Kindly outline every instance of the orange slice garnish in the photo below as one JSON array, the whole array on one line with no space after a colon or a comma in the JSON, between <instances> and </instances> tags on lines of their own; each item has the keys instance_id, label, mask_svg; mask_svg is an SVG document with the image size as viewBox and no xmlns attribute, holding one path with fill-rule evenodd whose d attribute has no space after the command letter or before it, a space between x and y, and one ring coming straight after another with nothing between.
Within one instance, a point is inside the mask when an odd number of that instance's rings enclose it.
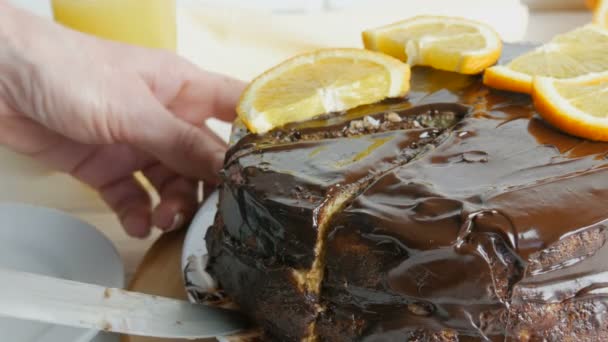
<instances>
[{"instance_id":1,"label":"orange slice garnish","mask_svg":"<svg viewBox=\"0 0 608 342\"><path fill-rule=\"evenodd\" d=\"M495 64L499 58L502 50L502 43L499 35L490 27L482 23L462 18L438 16L419 16L378 28L363 31L363 41L366 48L382 52L400 59L411 65L429 66L438 69L468 74L478 74L488 67Z\"/></svg>"},{"instance_id":2,"label":"orange slice garnish","mask_svg":"<svg viewBox=\"0 0 608 342\"><path fill-rule=\"evenodd\" d=\"M410 69L408 65L388 55L361 49L325 49L294 57L265 72L254 80L244 92L237 107L238 116L253 133L263 133L288 123L307 120L321 114L343 111L365 104L369 104L391 97L403 97L410 89Z\"/></svg>"},{"instance_id":3,"label":"orange slice garnish","mask_svg":"<svg viewBox=\"0 0 608 342\"><path fill-rule=\"evenodd\" d=\"M564 132L580 137L600 141L608 141L608 72L597 74L593 74L571 79L562 80L546 77L538 77L534 79L532 94L536 108L544 119Z\"/></svg>"},{"instance_id":4,"label":"orange slice garnish","mask_svg":"<svg viewBox=\"0 0 608 342\"><path fill-rule=\"evenodd\" d=\"M526 93L531 93L534 76L550 77L560 79L572 78L604 71L608 69L608 31L596 25L590 24L554 38L548 43L515 59L507 64L488 68L484 74L484 83L493 88Z\"/></svg>"}]
</instances>

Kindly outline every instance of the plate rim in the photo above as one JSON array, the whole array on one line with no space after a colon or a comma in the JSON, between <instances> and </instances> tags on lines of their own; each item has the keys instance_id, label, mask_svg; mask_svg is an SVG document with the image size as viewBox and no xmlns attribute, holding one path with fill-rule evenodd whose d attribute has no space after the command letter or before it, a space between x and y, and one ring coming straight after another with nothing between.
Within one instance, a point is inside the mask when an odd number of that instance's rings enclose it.
<instances>
[{"instance_id":1,"label":"plate rim","mask_svg":"<svg viewBox=\"0 0 608 342\"><path fill-rule=\"evenodd\" d=\"M205 235L208 229L212 224L218 210L219 196L219 192L216 188L201 205L187 229L182 250L181 261L182 279L189 301L193 303L199 303L200 293L204 293L208 290L217 289L217 283L205 269L207 261L207 249L204 240ZM216 338L218 342L231 342L230 338L218 336ZM239 341L238 339L233 341Z\"/></svg>"},{"instance_id":2,"label":"plate rim","mask_svg":"<svg viewBox=\"0 0 608 342\"><path fill-rule=\"evenodd\" d=\"M211 225L217 212L217 206L219 202L219 192L216 188L208 197L199 208L187 229L182 250L181 261L182 279L187 292L189 301L193 303L197 302L192 290L204 291L206 289L215 287L215 280L205 271L207 250L204 240L205 235L208 229ZM194 277L202 277L202 281L195 281Z\"/></svg>"},{"instance_id":3,"label":"plate rim","mask_svg":"<svg viewBox=\"0 0 608 342\"><path fill-rule=\"evenodd\" d=\"M103 250L107 251L107 257L114 259L114 262L109 262L97 263L88 266L93 268L103 266L116 269L110 271L116 273L115 278L109 280L108 286L124 288L125 284L125 269L123 260L115 245L97 228L88 222L67 212L58 209L20 202L4 201L0 201L0 211L7 210L19 213L23 211L28 212L34 212L48 220L59 219L65 220L71 222L70 226L75 227L84 234L89 234L98 243L104 245ZM90 329L81 329L75 328L76 331L83 331L79 334L74 334L74 342L79 342L94 341L99 334L100 330ZM51 325L51 329L72 329L63 326L55 325ZM66 226L61 229L71 229ZM20 216L23 214L14 214Z\"/></svg>"}]
</instances>

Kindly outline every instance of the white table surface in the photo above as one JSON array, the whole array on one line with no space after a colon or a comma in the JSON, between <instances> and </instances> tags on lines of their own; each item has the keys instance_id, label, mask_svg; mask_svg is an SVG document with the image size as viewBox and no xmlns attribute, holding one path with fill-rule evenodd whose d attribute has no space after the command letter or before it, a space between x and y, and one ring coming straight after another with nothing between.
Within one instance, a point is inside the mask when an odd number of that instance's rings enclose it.
<instances>
[{"instance_id":1,"label":"white table surface","mask_svg":"<svg viewBox=\"0 0 608 342\"><path fill-rule=\"evenodd\" d=\"M128 275L132 274L148 247L159 235L155 232L150 238L143 240L138 240L127 237L122 230L117 220L96 195L66 176L51 173L35 163L15 155L5 150L0 149L0 201L16 201L32 203L62 209L89 222L100 229L117 247L125 263L125 267ZM565 12L531 12L528 27L525 37L527 41L541 42L545 41L555 34L566 31L590 21L591 17L590 13L582 11L569 11Z\"/></svg>"}]
</instances>

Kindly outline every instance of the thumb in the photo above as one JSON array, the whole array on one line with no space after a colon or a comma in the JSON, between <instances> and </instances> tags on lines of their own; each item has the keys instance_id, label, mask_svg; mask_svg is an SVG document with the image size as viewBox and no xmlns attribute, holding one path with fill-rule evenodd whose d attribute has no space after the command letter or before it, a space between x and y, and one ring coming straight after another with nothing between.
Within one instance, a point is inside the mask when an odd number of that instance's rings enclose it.
<instances>
[{"instance_id":1,"label":"thumb","mask_svg":"<svg viewBox=\"0 0 608 342\"><path fill-rule=\"evenodd\" d=\"M156 101L157 105L149 112L143 115L136 115L135 121L128 125L125 136L128 143L156 157L169 168L185 176L208 181L214 183L218 181L219 170L222 169L226 146L207 126L197 127L177 117L163 107L160 103Z\"/></svg>"}]
</instances>

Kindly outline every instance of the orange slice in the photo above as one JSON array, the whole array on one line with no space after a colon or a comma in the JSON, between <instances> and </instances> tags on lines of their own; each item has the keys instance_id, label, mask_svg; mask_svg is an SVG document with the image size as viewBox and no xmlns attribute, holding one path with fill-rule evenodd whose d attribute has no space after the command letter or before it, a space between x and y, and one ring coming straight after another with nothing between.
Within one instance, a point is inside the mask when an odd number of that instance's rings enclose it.
<instances>
[{"instance_id":1,"label":"orange slice","mask_svg":"<svg viewBox=\"0 0 608 342\"><path fill-rule=\"evenodd\" d=\"M608 28L608 1L606 0L600 0L595 4L594 11L593 22L598 25L604 28Z\"/></svg>"},{"instance_id":2,"label":"orange slice","mask_svg":"<svg viewBox=\"0 0 608 342\"><path fill-rule=\"evenodd\" d=\"M380 51L405 61L410 65L417 65L428 66L438 69L457 72L465 74L479 74L486 68L496 63L501 54L502 44L500 37L491 27L481 23L461 18L436 16L419 16L407 20L381 27L364 31L362 35L365 47L371 50Z\"/></svg>"},{"instance_id":3,"label":"orange slice","mask_svg":"<svg viewBox=\"0 0 608 342\"><path fill-rule=\"evenodd\" d=\"M587 25L562 35L558 35L548 43L530 52L518 57L506 65L495 66L487 69L484 74L484 84L494 88L531 94L533 78L537 76L551 77L561 79L577 77L603 71L608 69L608 31L596 25Z\"/></svg>"},{"instance_id":4,"label":"orange slice","mask_svg":"<svg viewBox=\"0 0 608 342\"><path fill-rule=\"evenodd\" d=\"M547 77L538 77L534 79L532 94L536 108L544 119L561 130L570 134L584 138L600 141L608 141L608 72L597 74L593 74L565 80L559 80Z\"/></svg>"},{"instance_id":5,"label":"orange slice","mask_svg":"<svg viewBox=\"0 0 608 342\"><path fill-rule=\"evenodd\" d=\"M389 97L402 97L409 91L410 71L409 66L392 57L379 53L361 49L325 49L294 57L265 72L254 80L244 92L237 107L238 116L253 133L264 133L274 128L293 122L303 121L322 114L347 110L365 104L373 103Z\"/></svg>"}]
</instances>

